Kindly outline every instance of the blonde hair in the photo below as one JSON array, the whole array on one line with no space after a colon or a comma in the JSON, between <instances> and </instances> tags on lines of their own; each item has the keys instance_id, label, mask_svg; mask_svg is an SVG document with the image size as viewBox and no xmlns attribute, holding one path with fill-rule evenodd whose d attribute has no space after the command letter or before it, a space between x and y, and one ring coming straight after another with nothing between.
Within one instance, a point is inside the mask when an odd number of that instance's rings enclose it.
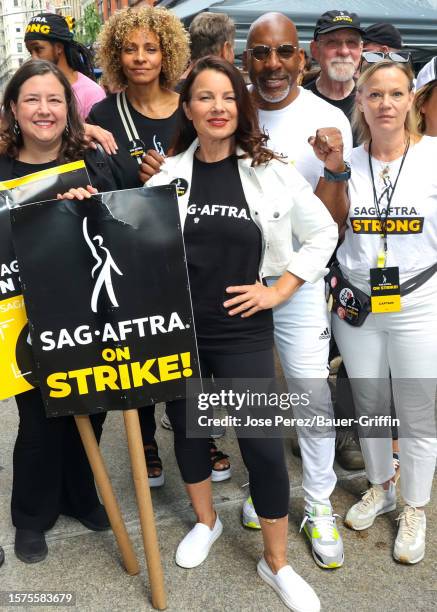
<instances>
[{"instance_id":1,"label":"blonde hair","mask_svg":"<svg viewBox=\"0 0 437 612\"><path fill-rule=\"evenodd\" d=\"M378 70L395 67L400 70L408 79L408 90L411 92L413 88L414 73L413 73L409 63L396 63L389 60L381 60L383 61L372 64L362 72L357 82L356 87L357 92L354 109L352 115L352 126L356 139L360 144L369 142L371 139L371 133L363 112L359 108L359 98L362 92L363 87ZM417 125L414 113L412 109L406 115L404 124L406 132L410 135L415 136L418 134Z\"/></svg>"},{"instance_id":2,"label":"blonde hair","mask_svg":"<svg viewBox=\"0 0 437 612\"><path fill-rule=\"evenodd\" d=\"M426 119L425 115L421 111L423 106L431 96L432 91L437 84L437 80L435 80L430 82L415 92L413 107L417 124L417 127L420 134L425 134L426 130Z\"/></svg>"},{"instance_id":3,"label":"blonde hair","mask_svg":"<svg viewBox=\"0 0 437 612\"><path fill-rule=\"evenodd\" d=\"M163 8L142 7L136 10L129 8L117 11L103 26L98 39L97 61L102 69L105 80L113 89L124 89L128 83L121 65L121 54L124 42L132 31L138 29L151 32L158 38L162 55L162 66L160 80L162 87L170 88L177 82L183 73L189 61L189 37L179 19L171 12Z\"/></svg>"}]
</instances>

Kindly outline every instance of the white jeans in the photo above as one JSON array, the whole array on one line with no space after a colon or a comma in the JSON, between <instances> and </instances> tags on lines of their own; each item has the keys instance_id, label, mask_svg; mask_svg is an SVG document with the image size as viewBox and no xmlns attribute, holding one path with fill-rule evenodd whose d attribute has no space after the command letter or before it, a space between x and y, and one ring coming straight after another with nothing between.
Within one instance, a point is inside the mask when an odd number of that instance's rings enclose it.
<instances>
[{"instance_id":1,"label":"white jeans","mask_svg":"<svg viewBox=\"0 0 437 612\"><path fill-rule=\"evenodd\" d=\"M389 415L390 391L389 373L391 372L396 417L400 419L399 436L401 475L401 494L408 505L419 507L429 502L437 454L437 441L435 437L435 398L437 374L437 274L410 295L402 297L402 309L399 313L376 314L370 313L361 327L353 327L333 314L332 325L335 338L351 381L357 417L365 412L369 406L385 404L385 413ZM394 475L391 437L379 438L360 438L368 478L371 483L382 484ZM411 433L411 426L416 424L421 432L420 436ZM368 379L365 383L353 379Z\"/></svg>"},{"instance_id":2,"label":"white jeans","mask_svg":"<svg viewBox=\"0 0 437 612\"><path fill-rule=\"evenodd\" d=\"M330 319L324 295L324 281L322 280L313 285L306 283L288 300L273 310L275 343L286 379L294 379L298 385L300 379L317 379L319 388L318 401L322 404L319 412L332 418L333 414L330 391L327 380L328 370L330 327ZM335 433L330 437L302 436L297 428L302 458L304 495L307 506L316 503L331 505L329 500L336 483L336 475L333 468L335 452ZM270 286L276 279L271 277L267 282Z\"/></svg>"}]
</instances>

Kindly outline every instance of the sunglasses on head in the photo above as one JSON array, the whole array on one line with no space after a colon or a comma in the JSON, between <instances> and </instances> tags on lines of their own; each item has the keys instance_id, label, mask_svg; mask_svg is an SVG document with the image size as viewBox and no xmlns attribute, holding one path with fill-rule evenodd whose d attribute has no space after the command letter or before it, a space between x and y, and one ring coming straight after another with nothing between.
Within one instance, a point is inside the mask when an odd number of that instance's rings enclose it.
<instances>
[{"instance_id":1,"label":"sunglasses on head","mask_svg":"<svg viewBox=\"0 0 437 612\"><path fill-rule=\"evenodd\" d=\"M395 63L406 63L410 62L411 58L410 52L404 51L385 52L379 51L363 51L361 59L361 67L363 67L363 63L372 64L380 62L387 59Z\"/></svg>"},{"instance_id":2,"label":"sunglasses on head","mask_svg":"<svg viewBox=\"0 0 437 612\"><path fill-rule=\"evenodd\" d=\"M296 48L293 44L289 43L284 43L277 47L273 47L266 45L258 45L248 50L257 61L266 61L271 54L272 51L276 51L279 58L283 60L288 60L295 54Z\"/></svg>"}]
</instances>

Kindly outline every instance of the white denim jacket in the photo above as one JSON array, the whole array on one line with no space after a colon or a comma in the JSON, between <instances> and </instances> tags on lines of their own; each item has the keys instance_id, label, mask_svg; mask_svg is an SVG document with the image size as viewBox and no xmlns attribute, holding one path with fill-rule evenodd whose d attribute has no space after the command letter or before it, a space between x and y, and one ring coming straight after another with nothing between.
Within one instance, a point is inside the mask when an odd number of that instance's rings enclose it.
<instances>
[{"instance_id":1,"label":"white denim jacket","mask_svg":"<svg viewBox=\"0 0 437 612\"><path fill-rule=\"evenodd\" d=\"M315 283L329 272L325 267L336 246L338 238L338 228L325 206L314 194L311 187L295 168L288 164L274 159L266 164L252 167L250 158L238 160L238 167L244 193L252 219L260 229L262 237L262 254L260 266L260 277L281 276L286 270L308 282ZM193 156L199 144L197 138L186 151L176 156L167 158L160 171L146 183L147 187L166 185L178 179L185 179L188 183L188 187L183 195L178 196L181 225L184 226L189 200L193 166ZM296 237L301 246L298 251L293 251L292 236ZM237 149L237 155L243 154L243 150Z\"/></svg>"}]
</instances>

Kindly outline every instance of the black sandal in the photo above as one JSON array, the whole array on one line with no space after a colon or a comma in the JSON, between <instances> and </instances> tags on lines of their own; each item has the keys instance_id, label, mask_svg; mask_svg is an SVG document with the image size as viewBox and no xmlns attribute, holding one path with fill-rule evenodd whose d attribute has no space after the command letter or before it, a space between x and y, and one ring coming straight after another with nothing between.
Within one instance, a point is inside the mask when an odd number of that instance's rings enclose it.
<instances>
[{"instance_id":1,"label":"black sandal","mask_svg":"<svg viewBox=\"0 0 437 612\"><path fill-rule=\"evenodd\" d=\"M155 438L150 445L145 445L144 448L145 455L148 473L149 487L161 487L164 483L165 477L164 479L163 465L158 453L158 446ZM154 475L149 472L155 469L160 469L161 471L159 475Z\"/></svg>"},{"instance_id":2,"label":"black sandal","mask_svg":"<svg viewBox=\"0 0 437 612\"><path fill-rule=\"evenodd\" d=\"M209 438L209 447L212 467L212 471L211 476L212 482L219 482L227 480L231 477L231 467L230 465L226 468L215 469L215 465L219 462L224 459L228 459L230 456L217 449L217 447L213 438Z\"/></svg>"}]
</instances>

